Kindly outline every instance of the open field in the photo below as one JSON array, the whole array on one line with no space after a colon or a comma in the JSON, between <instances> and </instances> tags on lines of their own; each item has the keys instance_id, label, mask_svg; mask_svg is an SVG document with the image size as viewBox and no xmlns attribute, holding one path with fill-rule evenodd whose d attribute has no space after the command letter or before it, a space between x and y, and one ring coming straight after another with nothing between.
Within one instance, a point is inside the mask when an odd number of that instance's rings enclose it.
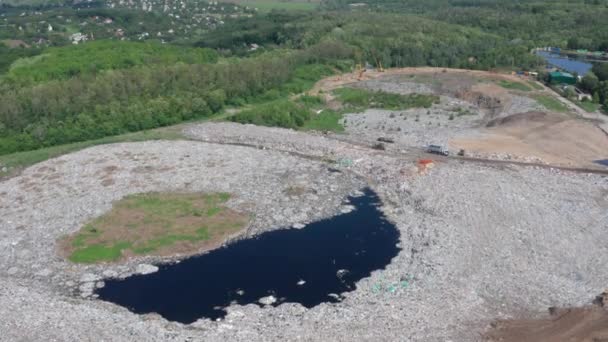
<instances>
[{"instance_id":1,"label":"open field","mask_svg":"<svg viewBox=\"0 0 608 342\"><path fill-rule=\"evenodd\" d=\"M328 109L326 109L319 113L312 119L303 125L302 130L330 131L338 133L344 131L344 127L340 122L343 117L341 113Z\"/></svg>"},{"instance_id":2,"label":"open field","mask_svg":"<svg viewBox=\"0 0 608 342\"><path fill-rule=\"evenodd\" d=\"M522 91L527 92L532 90L532 88L524 83L502 80L497 83L502 87L508 89L514 90L518 90Z\"/></svg>"},{"instance_id":3,"label":"open field","mask_svg":"<svg viewBox=\"0 0 608 342\"><path fill-rule=\"evenodd\" d=\"M536 100L548 109L552 111L559 112L567 112L568 108L562 103L556 99L552 97L546 95L543 95L535 97L535 101Z\"/></svg>"},{"instance_id":4,"label":"open field","mask_svg":"<svg viewBox=\"0 0 608 342\"><path fill-rule=\"evenodd\" d=\"M530 86L536 90L543 90L544 88L543 86L536 81L532 80L528 81L528 83Z\"/></svg>"},{"instance_id":5,"label":"open field","mask_svg":"<svg viewBox=\"0 0 608 342\"><path fill-rule=\"evenodd\" d=\"M586 111L590 113L591 113L595 112L599 110L601 106L598 104L588 101L581 101L583 102L578 101L577 100L576 105L582 108Z\"/></svg>"}]
</instances>

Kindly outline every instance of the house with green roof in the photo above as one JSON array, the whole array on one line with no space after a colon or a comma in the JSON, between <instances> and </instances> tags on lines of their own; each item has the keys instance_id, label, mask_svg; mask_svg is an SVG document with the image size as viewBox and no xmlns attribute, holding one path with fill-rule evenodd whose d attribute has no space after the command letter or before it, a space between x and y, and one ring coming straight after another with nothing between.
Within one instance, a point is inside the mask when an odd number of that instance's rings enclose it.
<instances>
[{"instance_id":1,"label":"house with green roof","mask_svg":"<svg viewBox=\"0 0 608 342\"><path fill-rule=\"evenodd\" d=\"M564 84L568 84L572 85L576 84L576 77L571 74L566 72L556 71L555 72L551 72L549 75L549 80L551 83Z\"/></svg>"}]
</instances>

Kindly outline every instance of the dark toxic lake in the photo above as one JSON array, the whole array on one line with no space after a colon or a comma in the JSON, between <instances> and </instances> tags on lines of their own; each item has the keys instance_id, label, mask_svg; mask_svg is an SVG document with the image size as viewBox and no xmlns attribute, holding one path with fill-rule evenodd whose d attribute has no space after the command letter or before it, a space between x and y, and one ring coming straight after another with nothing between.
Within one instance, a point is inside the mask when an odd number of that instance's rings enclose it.
<instances>
[{"instance_id":1,"label":"dark toxic lake","mask_svg":"<svg viewBox=\"0 0 608 342\"><path fill-rule=\"evenodd\" d=\"M122 280L116 279L106 280L106 286L96 291L100 299L121 305L136 313L157 313L169 320L190 324L200 318L219 319L226 315L225 308L234 302L242 305L259 303L260 298L272 295L277 299L273 306L288 302L299 303L309 309L325 302L336 302L340 300L336 295L355 290L357 281L370 275L372 271L385 268L398 253L399 232L394 225L387 220L378 208L381 204L377 195L367 188L362 196L348 199L356 209L351 212L313 223L301 229L283 229L267 232L252 238L237 241L202 255L192 257L175 264L162 265L158 272L146 275L135 275Z\"/></svg>"}]
</instances>

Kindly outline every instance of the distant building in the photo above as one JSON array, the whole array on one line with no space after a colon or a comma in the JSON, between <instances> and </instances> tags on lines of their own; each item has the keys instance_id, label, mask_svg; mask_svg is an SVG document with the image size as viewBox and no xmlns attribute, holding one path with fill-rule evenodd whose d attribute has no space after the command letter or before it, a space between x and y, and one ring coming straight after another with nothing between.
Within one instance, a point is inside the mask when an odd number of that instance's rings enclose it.
<instances>
[{"instance_id":1,"label":"distant building","mask_svg":"<svg viewBox=\"0 0 608 342\"><path fill-rule=\"evenodd\" d=\"M588 100L590 101L592 100L592 96L589 94L584 92L580 89L575 87L574 90L575 90L578 101Z\"/></svg>"},{"instance_id":2,"label":"distant building","mask_svg":"<svg viewBox=\"0 0 608 342\"><path fill-rule=\"evenodd\" d=\"M75 33L70 36L70 40L72 41L72 44L79 44L80 42L84 42L88 40L88 36L79 32L77 33Z\"/></svg>"},{"instance_id":3,"label":"distant building","mask_svg":"<svg viewBox=\"0 0 608 342\"><path fill-rule=\"evenodd\" d=\"M576 79L572 74L565 72L556 71L554 72L549 73L549 80L551 83L566 84L572 84L570 85L576 84Z\"/></svg>"}]
</instances>

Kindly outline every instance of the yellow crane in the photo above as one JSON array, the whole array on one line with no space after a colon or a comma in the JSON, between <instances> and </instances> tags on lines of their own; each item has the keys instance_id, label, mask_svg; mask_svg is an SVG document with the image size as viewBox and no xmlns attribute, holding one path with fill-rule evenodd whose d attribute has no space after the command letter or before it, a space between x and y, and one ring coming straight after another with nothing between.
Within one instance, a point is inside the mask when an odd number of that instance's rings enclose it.
<instances>
[{"instance_id":1,"label":"yellow crane","mask_svg":"<svg viewBox=\"0 0 608 342\"><path fill-rule=\"evenodd\" d=\"M357 63L355 67L358 72L358 76L357 78L360 82L362 79L362 77L366 70L362 65L361 63Z\"/></svg>"},{"instance_id":2,"label":"yellow crane","mask_svg":"<svg viewBox=\"0 0 608 342\"><path fill-rule=\"evenodd\" d=\"M379 72L383 72L385 71L380 60L376 60L377 64L377 68Z\"/></svg>"},{"instance_id":3,"label":"yellow crane","mask_svg":"<svg viewBox=\"0 0 608 342\"><path fill-rule=\"evenodd\" d=\"M376 63L377 71L380 72L384 72L384 69L381 62L378 58L375 52L372 49L372 55Z\"/></svg>"}]
</instances>

